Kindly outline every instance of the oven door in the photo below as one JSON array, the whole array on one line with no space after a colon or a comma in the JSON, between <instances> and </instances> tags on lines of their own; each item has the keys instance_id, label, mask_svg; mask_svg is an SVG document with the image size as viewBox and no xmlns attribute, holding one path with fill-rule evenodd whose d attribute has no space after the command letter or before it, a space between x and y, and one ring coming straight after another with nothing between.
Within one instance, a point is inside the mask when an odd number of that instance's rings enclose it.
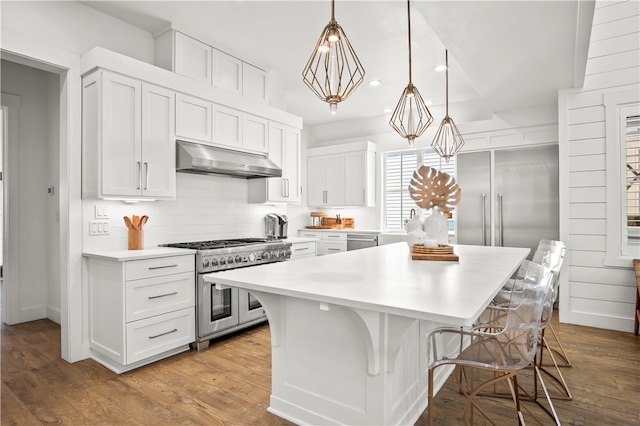
<instances>
[{"instance_id":1,"label":"oven door","mask_svg":"<svg viewBox=\"0 0 640 426\"><path fill-rule=\"evenodd\" d=\"M264 309L257 299L250 293L246 290L240 288L238 294L239 318L240 325L241 324L264 318L266 317Z\"/></svg>"},{"instance_id":2,"label":"oven door","mask_svg":"<svg viewBox=\"0 0 640 426\"><path fill-rule=\"evenodd\" d=\"M198 337L202 339L227 329L237 326L239 323L238 302L238 288L230 288L223 290L217 290L214 283L208 283L204 281L202 274L198 274L198 300L197 304L198 312Z\"/></svg>"}]
</instances>

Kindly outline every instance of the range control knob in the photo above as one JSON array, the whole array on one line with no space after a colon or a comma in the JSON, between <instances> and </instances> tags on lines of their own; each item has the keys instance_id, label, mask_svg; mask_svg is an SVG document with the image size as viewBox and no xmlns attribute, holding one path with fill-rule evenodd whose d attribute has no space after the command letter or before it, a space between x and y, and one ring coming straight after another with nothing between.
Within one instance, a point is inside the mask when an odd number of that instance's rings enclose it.
<instances>
[{"instance_id":1,"label":"range control knob","mask_svg":"<svg viewBox=\"0 0 640 426\"><path fill-rule=\"evenodd\" d=\"M234 259L233 256L229 256L228 258L227 256L227 264L230 265L234 263Z\"/></svg>"},{"instance_id":2,"label":"range control knob","mask_svg":"<svg viewBox=\"0 0 640 426\"><path fill-rule=\"evenodd\" d=\"M291 248L287 248L285 253L287 257L290 257L292 254Z\"/></svg>"},{"instance_id":3,"label":"range control knob","mask_svg":"<svg viewBox=\"0 0 640 426\"><path fill-rule=\"evenodd\" d=\"M242 263L242 256L238 255L236 255L235 258L235 263Z\"/></svg>"},{"instance_id":4,"label":"range control knob","mask_svg":"<svg viewBox=\"0 0 640 426\"><path fill-rule=\"evenodd\" d=\"M226 264L226 260L223 256L222 258L220 258L219 263L220 265L224 265Z\"/></svg>"},{"instance_id":5,"label":"range control knob","mask_svg":"<svg viewBox=\"0 0 640 426\"><path fill-rule=\"evenodd\" d=\"M218 259L214 257L214 258L211 259L210 263L212 267L214 267L218 265Z\"/></svg>"},{"instance_id":6,"label":"range control knob","mask_svg":"<svg viewBox=\"0 0 640 426\"><path fill-rule=\"evenodd\" d=\"M256 254L253 252L251 252L248 256L248 261L251 262L255 262L256 260Z\"/></svg>"},{"instance_id":7,"label":"range control knob","mask_svg":"<svg viewBox=\"0 0 640 426\"><path fill-rule=\"evenodd\" d=\"M266 251L265 251L262 256L262 257L264 260L268 260L272 257L271 256L270 252Z\"/></svg>"},{"instance_id":8,"label":"range control knob","mask_svg":"<svg viewBox=\"0 0 640 426\"><path fill-rule=\"evenodd\" d=\"M202 265L204 268L208 268L210 263L210 259L208 258L204 258L202 261Z\"/></svg>"},{"instance_id":9,"label":"range control knob","mask_svg":"<svg viewBox=\"0 0 640 426\"><path fill-rule=\"evenodd\" d=\"M280 254L278 250L274 250L273 253L273 255L276 259L280 257Z\"/></svg>"}]
</instances>

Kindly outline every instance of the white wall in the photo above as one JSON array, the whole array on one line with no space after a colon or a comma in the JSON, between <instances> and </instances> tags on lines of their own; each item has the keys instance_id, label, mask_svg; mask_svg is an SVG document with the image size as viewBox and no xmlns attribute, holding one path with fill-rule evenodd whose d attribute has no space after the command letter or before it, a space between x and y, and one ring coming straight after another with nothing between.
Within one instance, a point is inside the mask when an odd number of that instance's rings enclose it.
<instances>
[{"instance_id":1,"label":"white wall","mask_svg":"<svg viewBox=\"0 0 640 426\"><path fill-rule=\"evenodd\" d=\"M568 242L568 263L561 276L561 321L590 326L626 331L632 331L635 299L635 278L630 268L614 268L604 266L607 239L605 159L606 151L604 94L632 88L640 90L640 3L636 1L597 1L595 10L584 86L581 90L562 92L559 98L561 209L561 237Z\"/></svg>"},{"instance_id":2,"label":"white wall","mask_svg":"<svg viewBox=\"0 0 640 426\"><path fill-rule=\"evenodd\" d=\"M13 175L8 176L9 192L17 194L19 218L9 218L12 234L19 243L17 249L19 262L18 281L5 284L19 287L19 306L13 306L18 312L17 319L21 322L48 317L59 322L60 297L57 276L60 267L51 264L49 254L52 249L55 257L57 240L48 227L55 220L55 214L46 191L52 178L50 172L57 173L57 168L53 167L51 157L56 157L58 146L57 127L50 118L59 116L57 103L58 99L59 83L57 75L16 64L2 60L2 92L20 97L20 108L18 112L18 125L16 129L8 128L8 132L17 132L18 140L17 155L6 158L13 166Z\"/></svg>"},{"instance_id":3,"label":"white wall","mask_svg":"<svg viewBox=\"0 0 640 426\"><path fill-rule=\"evenodd\" d=\"M2 1L1 28L4 37L6 33L13 33L81 55L96 46L101 46L105 48L149 63L153 63L154 53L153 39L150 33L111 17L94 9L74 1Z\"/></svg>"},{"instance_id":4,"label":"white wall","mask_svg":"<svg viewBox=\"0 0 640 426\"><path fill-rule=\"evenodd\" d=\"M123 221L123 216L148 215L150 219L144 229L144 243L147 248L166 243L245 237L259 237L265 235L264 216L269 212L286 214L286 206L251 204L247 202L248 188L247 179L220 176L177 173L177 190L176 201L143 202L135 204L114 201L92 200L83 200L83 226L84 250L127 249L127 230ZM110 235L89 236L89 221L94 220L94 206L109 207L110 213Z\"/></svg>"}]
</instances>

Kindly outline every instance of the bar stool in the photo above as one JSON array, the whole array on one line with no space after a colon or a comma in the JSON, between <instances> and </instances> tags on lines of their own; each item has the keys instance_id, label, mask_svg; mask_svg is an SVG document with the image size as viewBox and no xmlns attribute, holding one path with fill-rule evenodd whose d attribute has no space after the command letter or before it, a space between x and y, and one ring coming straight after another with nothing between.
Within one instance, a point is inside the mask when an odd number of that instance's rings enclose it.
<instances>
[{"instance_id":1,"label":"bar stool","mask_svg":"<svg viewBox=\"0 0 640 426\"><path fill-rule=\"evenodd\" d=\"M428 367L428 413L429 425L433 425L434 370L440 366L453 365L459 370L466 368L477 369L495 372L494 377L475 387L473 376L465 388L460 386L467 398L463 415L464 425L473 424L474 407L493 424L487 414L474 399L486 388L499 382L506 381L513 399L519 424L524 424L524 417L521 408L516 375L517 371L530 365L536 353L543 307L552 305L552 293L553 275L550 269L525 259L517 272L514 283L521 292L520 304L504 308L505 325L497 325L492 332L443 327L432 330L426 336Z\"/></svg>"}]
</instances>

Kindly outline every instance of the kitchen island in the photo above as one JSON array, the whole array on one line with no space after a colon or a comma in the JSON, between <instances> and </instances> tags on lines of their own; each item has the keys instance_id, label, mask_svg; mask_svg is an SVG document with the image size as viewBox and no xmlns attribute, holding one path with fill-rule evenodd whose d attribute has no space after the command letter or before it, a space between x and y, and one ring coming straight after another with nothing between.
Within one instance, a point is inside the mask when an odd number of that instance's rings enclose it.
<instances>
[{"instance_id":1,"label":"kitchen island","mask_svg":"<svg viewBox=\"0 0 640 426\"><path fill-rule=\"evenodd\" d=\"M441 325L470 326L529 253L528 248L453 246L460 260L456 262L434 261L412 261L407 243L398 243L326 256L208 274L204 279L220 288L237 287L249 290L262 304L269 320L272 346L272 387L269 411L298 424L347 424L351 425L414 424L427 405L426 349L423 335L430 330ZM434 382L438 389L444 384L452 369L438 369ZM449 342L454 348L457 342Z\"/></svg>"}]
</instances>

